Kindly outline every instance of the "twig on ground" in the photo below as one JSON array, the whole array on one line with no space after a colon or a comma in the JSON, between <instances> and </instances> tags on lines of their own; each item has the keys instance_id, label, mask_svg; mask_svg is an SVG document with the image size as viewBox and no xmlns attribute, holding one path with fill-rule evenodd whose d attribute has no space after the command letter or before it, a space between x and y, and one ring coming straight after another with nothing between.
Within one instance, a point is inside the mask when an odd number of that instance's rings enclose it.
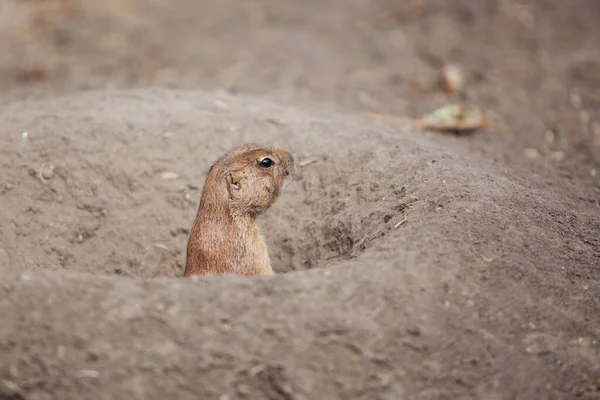
<instances>
[{"instance_id":1,"label":"twig on ground","mask_svg":"<svg viewBox=\"0 0 600 400\"><path fill-rule=\"evenodd\" d=\"M402 221L398 222L395 226L394 224L394 228L397 228L404 224L407 220L406 216Z\"/></svg>"}]
</instances>

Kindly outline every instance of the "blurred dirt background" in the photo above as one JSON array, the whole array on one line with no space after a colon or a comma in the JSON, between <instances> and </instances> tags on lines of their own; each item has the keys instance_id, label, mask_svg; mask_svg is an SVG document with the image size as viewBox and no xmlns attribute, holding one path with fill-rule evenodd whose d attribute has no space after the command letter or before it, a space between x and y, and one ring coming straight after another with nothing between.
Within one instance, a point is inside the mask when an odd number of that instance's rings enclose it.
<instances>
[{"instance_id":1,"label":"blurred dirt background","mask_svg":"<svg viewBox=\"0 0 600 400\"><path fill-rule=\"evenodd\" d=\"M465 98L479 103L496 123L494 133L473 139L493 146L508 145L518 156L526 149L538 149L543 158L560 165L562 173L589 179L591 169L598 169L597 155L600 144L599 88L600 76L598 17L600 5L593 0L578 0L576 5L550 0L527 1L507 0L488 0L475 3L466 0L356 1L337 0L296 2L264 1L239 2L223 0L218 2L109 0L100 3L82 0L26 0L2 2L2 59L0 66L4 99L27 94L47 95L89 88L162 86L184 88L222 88L229 91L266 95L279 99L320 101L346 108L417 117L448 101L439 88L440 68L449 63L460 65L467 80Z\"/></svg>"},{"instance_id":2,"label":"blurred dirt background","mask_svg":"<svg viewBox=\"0 0 600 400\"><path fill-rule=\"evenodd\" d=\"M0 398L264 398L467 399L600 398L600 23L600 3L594 0L481 0L340 0L274 1L4 0L0 5L0 263L5 278L0 289ZM277 272L294 272L267 279L182 280L185 244L207 169L217 155L247 140L291 148L302 165L293 186L261 221ZM425 132L402 122L459 100L480 106L489 126L468 135ZM459 67L465 87L456 94L444 91L440 74L448 64Z\"/></svg>"}]
</instances>

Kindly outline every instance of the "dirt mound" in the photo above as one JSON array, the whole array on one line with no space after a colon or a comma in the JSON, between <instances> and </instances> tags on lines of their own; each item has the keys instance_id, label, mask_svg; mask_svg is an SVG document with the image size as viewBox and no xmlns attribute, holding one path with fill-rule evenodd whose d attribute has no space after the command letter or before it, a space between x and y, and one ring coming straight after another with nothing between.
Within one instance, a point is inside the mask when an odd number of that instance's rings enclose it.
<instances>
[{"instance_id":1,"label":"dirt mound","mask_svg":"<svg viewBox=\"0 0 600 400\"><path fill-rule=\"evenodd\" d=\"M192 91L147 90L77 94L58 99L11 104L0 113L0 200L0 242L3 282L0 286L0 394L15 398L262 398L453 399L464 395L476 398L551 398L599 394L600 274L600 219L592 194L559 185L542 171L525 176L466 145L461 138L435 135L404 126L394 128L319 107L282 106L247 97ZM294 182L260 222L271 249L274 269L287 273L268 278L225 277L181 280L186 236L195 213L205 173L216 156L244 141L292 149L301 166Z\"/></svg>"}]
</instances>

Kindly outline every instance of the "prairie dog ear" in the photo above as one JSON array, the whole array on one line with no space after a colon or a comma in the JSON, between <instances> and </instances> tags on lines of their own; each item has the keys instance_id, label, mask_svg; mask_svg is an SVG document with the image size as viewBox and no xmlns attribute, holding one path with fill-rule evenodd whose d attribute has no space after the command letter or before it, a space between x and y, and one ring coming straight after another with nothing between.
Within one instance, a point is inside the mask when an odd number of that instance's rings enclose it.
<instances>
[{"instance_id":1,"label":"prairie dog ear","mask_svg":"<svg viewBox=\"0 0 600 400\"><path fill-rule=\"evenodd\" d=\"M227 174L227 183L228 183L227 187L229 192L232 197L233 193L240 190L242 186L241 181L243 180L244 176L243 172L239 171L235 171L237 172L232 172Z\"/></svg>"}]
</instances>

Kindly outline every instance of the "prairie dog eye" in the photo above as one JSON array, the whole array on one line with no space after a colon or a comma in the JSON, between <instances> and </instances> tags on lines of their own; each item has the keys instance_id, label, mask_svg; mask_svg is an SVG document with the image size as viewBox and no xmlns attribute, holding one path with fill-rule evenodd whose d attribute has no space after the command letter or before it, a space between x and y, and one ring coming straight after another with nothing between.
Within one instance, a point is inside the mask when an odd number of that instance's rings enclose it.
<instances>
[{"instance_id":1,"label":"prairie dog eye","mask_svg":"<svg viewBox=\"0 0 600 400\"><path fill-rule=\"evenodd\" d=\"M269 168L274 165L274 161L270 158L269 157L265 157L259 161L259 166L263 168Z\"/></svg>"}]
</instances>

